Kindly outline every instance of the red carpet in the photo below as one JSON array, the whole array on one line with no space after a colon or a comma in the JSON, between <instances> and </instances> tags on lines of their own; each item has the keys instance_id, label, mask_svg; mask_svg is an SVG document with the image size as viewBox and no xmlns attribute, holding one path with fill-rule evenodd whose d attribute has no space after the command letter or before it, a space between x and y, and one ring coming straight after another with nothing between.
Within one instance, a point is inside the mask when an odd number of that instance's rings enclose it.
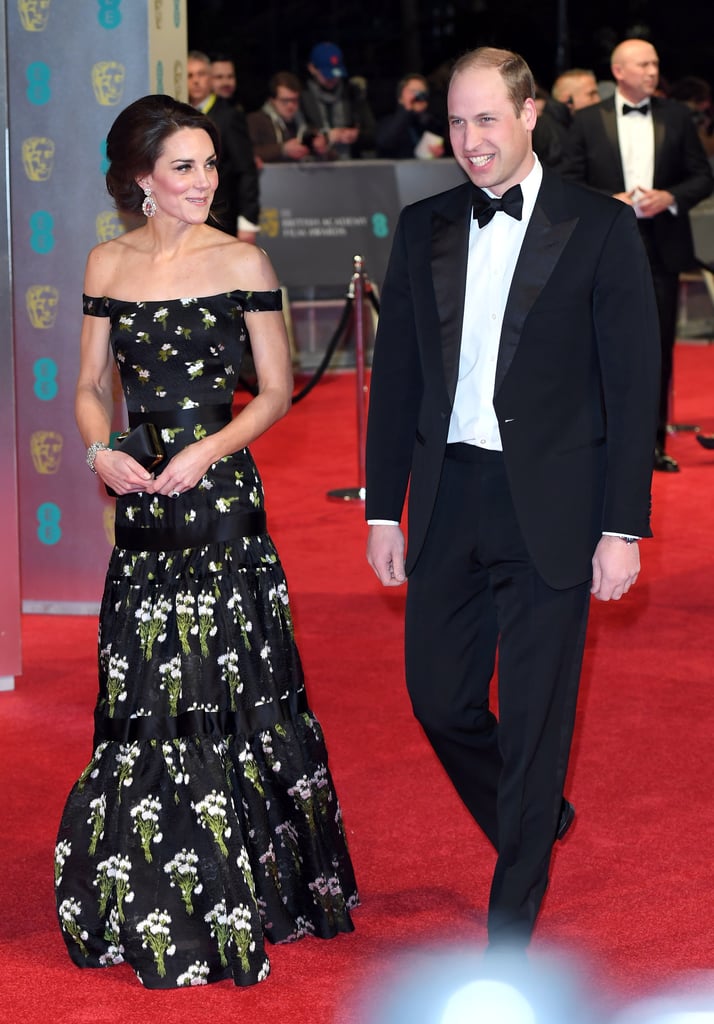
<instances>
[{"instance_id":1,"label":"red carpet","mask_svg":"<svg viewBox=\"0 0 714 1024\"><path fill-rule=\"evenodd\" d=\"M52 856L57 821L67 792L89 758L95 690L94 649L97 623L91 618L24 617L24 673L14 693L0 695L2 807L2 870L0 874L0 1001L4 1020L139 1024L156 1017L163 1023L290 1020L291 1024L372 1024L362 996L393 975L398 954L437 944L443 950L483 947L484 913L493 855L446 782L410 713L403 685L400 632L404 593L381 590L364 560L363 506L326 501L326 491L358 484L354 375L330 375L253 449L266 484L270 525L286 566L312 703L325 729L364 905L355 913L356 933L327 942L312 940L269 949L273 970L266 983L241 992L228 983L178 992L146 992L127 967L80 972L68 960L53 913ZM551 885L534 946L579 952L592 967L601 994L620 1005L690 970L714 967L712 875L712 759L714 455L696 444L690 432L674 435L669 449L683 466L680 475L658 474L654 481L654 540L643 545L643 572L637 588L621 604L594 605L569 791L579 813L572 834L556 851ZM673 419L714 433L714 346L679 345Z\"/></svg>"}]
</instances>

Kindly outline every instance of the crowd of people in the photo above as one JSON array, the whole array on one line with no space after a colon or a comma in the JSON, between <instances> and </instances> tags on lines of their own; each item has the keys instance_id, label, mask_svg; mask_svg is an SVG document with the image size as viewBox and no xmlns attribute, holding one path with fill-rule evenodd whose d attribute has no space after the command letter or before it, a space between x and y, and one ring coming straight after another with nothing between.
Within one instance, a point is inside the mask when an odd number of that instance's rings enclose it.
<instances>
[{"instance_id":1,"label":"crowd of people","mask_svg":"<svg viewBox=\"0 0 714 1024\"><path fill-rule=\"evenodd\" d=\"M487 916L489 948L526 950L548 882L553 844L568 835L576 815L565 789L590 599L619 600L638 582L641 540L650 537L651 472L680 469L665 449L678 275L695 261L688 211L714 190L705 146L704 95L693 88L687 100L661 97L658 52L647 40L627 39L614 48L609 96L586 68L562 73L539 107L532 72L520 54L486 46L458 59L448 82L448 118L434 107L427 78L411 71L399 81L394 113L375 121L364 81L349 77L339 46L325 41L312 48L304 86L290 71L274 73L263 108L246 114L237 100L234 62L193 50L188 55L188 105L168 96L144 96L119 113L107 137L107 187L119 210L145 219L140 227L94 248L87 259L76 414L89 468L116 498L115 536L100 614L94 750L63 811L54 860L58 917L72 961L86 968L128 962L147 987L166 988L229 980L240 986L261 982L270 971L264 943L349 933L359 898L322 730L309 706L280 559L268 532L262 484L248 447L290 409L293 380L277 275L257 240L260 163L361 157L438 159L449 150L465 173L464 184L405 207L396 226L375 339L367 439L368 562L385 587L409 583L406 604L406 680L415 714L460 797L497 852ZM125 447L111 441L113 362L119 370L131 430ZM237 411L231 399L249 340L258 382L257 392ZM498 717L488 702L498 662ZM409 548L400 524L408 502Z\"/></svg>"}]
</instances>

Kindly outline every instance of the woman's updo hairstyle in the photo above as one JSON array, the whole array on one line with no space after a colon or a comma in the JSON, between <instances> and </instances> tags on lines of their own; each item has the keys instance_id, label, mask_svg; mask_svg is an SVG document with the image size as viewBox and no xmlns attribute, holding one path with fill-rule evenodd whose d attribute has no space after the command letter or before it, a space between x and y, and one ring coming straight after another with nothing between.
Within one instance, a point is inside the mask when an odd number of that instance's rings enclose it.
<instances>
[{"instance_id":1,"label":"woman's updo hairstyle","mask_svg":"<svg viewBox=\"0 0 714 1024\"><path fill-rule=\"evenodd\" d=\"M107 189L119 211L132 214L140 214L144 195L143 191L136 182L136 178L151 173L168 137L183 128L202 129L211 137L217 157L220 149L220 137L215 124L203 113L167 95L147 95L129 105L117 116L107 136L107 155L109 166L106 176Z\"/></svg>"}]
</instances>

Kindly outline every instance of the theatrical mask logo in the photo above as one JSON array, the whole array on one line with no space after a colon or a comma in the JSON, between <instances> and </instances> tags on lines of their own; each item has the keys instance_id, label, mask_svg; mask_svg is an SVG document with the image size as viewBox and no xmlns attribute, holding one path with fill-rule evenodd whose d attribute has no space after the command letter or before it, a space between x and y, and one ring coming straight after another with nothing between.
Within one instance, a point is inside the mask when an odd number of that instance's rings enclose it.
<instances>
[{"instance_id":1,"label":"theatrical mask logo","mask_svg":"<svg viewBox=\"0 0 714 1024\"><path fill-rule=\"evenodd\" d=\"M105 505L103 511L103 524L105 536L109 545L113 547L115 540L115 526L116 506L114 501Z\"/></svg>"},{"instance_id":2,"label":"theatrical mask logo","mask_svg":"<svg viewBox=\"0 0 714 1024\"><path fill-rule=\"evenodd\" d=\"M103 106L117 106L122 100L125 79L125 66L117 61L101 61L92 66L92 83L96 101Z\"/></svg>"},{"instance_id":3,"label":"theatrical mask logo","mask_svg":"<svg viewBox=\"0 0 714 1024\"><path fill-rule=\"evenodd\" d=\"M96 234L99 242L107 241L115 238L124 233L125 229L117 213L111 210L101 212L97 217L95 222L96 226Z\"/></svg>"},{"instance_id":4,"label":"theatrical mask logo","mask_svg":"<svg viewBox=\"0 0 714 1024\"><path fill-rule=\"evenodd\" d=\"M60 467L63 445L63 436L54 430L39 430L32 433L30 440L30 445L32 460L36 472L42 475L51 475L57 473Z\"/></svg>"},{"instance_id":5,"label":"theatrical mask logo","mask_svg":"<svg viewBox=\"0 0 714 1024\"><path fill-rule=\"evenodd\" d=\"M44 137L31 137L24 140L22 144L22 157L24 169L28 180L35 182L43 182L49 180L52 172L55 149L55 145L52 139Z\"/></svg>"},{"instance_id":6,"label":"theatrical mask logo","mask_svg":"<svg viewBox=\"0 0 714 1024\"><path fill-rule=\"evenodd\" d=\"M46 27L48 22L51 4L51 0L18 0L18 9L23 29L29 32L38 32L43 31Z\"/></svg>"},{"instance_id":7,"label":"theatrical mask logo","mask_svg":"<svg viewBox=\"0 0 714 1024\"><path fill-rule=\"evenodd\" d=\"M259 223L261 230L268 238L275 238L279 235L280 227L279 214L277 208L265 208L261 210Z\"/></svg>"},{"instance_id":8,"label":"theatrical mask logo","mask_svg":"<svg viewBox=\"0 0 714 1024\"><path fill-rule=\"evenodd\" d=\"M54 326L56 317L59 298L59 289L49 285L33 285L26 290L26 306L29 318L33 327L40 329L49 329Z\"/></svg>"}]
</instances>

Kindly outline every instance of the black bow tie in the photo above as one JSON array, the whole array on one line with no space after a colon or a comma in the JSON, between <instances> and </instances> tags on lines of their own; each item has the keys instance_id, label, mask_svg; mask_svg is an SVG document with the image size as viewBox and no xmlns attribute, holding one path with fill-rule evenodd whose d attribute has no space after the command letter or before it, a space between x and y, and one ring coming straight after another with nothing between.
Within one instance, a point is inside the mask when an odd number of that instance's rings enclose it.
<instances>
[{"instance_id":1,"label":"black bow tie","mask_svg":"<svg viewBox=\"0 0 714 1024\"><path fill-rule=\"evenodd\" d=\"M473 208L473 217L477 219L479 228L483 227L490 222L497 211L501 210L519 221L522 219L523 197L520 183L506 190L502 197L492 197L488 195L479 188L475 188L472 202Z\"/></svg>"},{"instance_id":2,"label":"black bow tie","mask_svg":"<svg viewBox=\"0 0 714 1024\"><path fill-rule=\"evenodd\" d=\"M639 106L633 106L623 102L622 112L624 116L632 112L636 111L645 116L649 111L649 102Z\"/></svg>"}]
</instances>

